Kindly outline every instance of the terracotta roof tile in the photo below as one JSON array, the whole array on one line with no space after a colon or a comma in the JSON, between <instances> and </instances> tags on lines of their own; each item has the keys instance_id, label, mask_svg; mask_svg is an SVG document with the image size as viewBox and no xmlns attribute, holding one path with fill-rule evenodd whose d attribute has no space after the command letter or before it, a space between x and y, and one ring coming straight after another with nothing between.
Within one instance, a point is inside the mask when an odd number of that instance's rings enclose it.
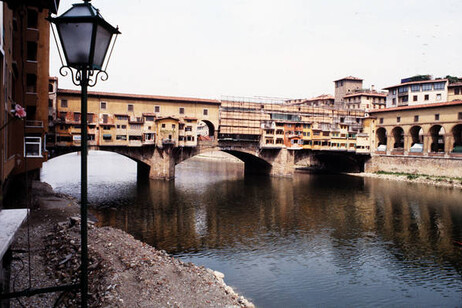
<instances>
[{"instance_id":1,"label":"terracotta roof tile","mask_svg":"<svg viewBox=\"0 0 462 308\"><path fill-rule=\"evenodd\" d=\"M218 104L222 103L219 100L211 99L196 98L186 97L160 96L152 95L130 94L121 93L105 92L101 92L89 91L88 94L89 97L102 97L109 98L132 99L146 100L163 101L170 101L189 102L193 102L213 104ZM62 94L79 95L82 93L78 90L62 89L58 89L58 93Z\"/></svg>"}]
</instances>

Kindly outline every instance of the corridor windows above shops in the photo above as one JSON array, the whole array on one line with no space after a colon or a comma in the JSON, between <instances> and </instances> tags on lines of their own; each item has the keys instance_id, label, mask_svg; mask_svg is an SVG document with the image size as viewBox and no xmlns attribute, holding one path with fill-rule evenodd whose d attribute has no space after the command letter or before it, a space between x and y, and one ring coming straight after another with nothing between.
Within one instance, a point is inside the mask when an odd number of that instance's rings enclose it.
<instances>
[{"instance_id":1,"label":"corridor windows above shops","mask_svg":"<svg viewBox=\"0 0 462 308\"><path fill-rule=\"evenodd\" d=\"M24 137L24 148L25 154L24 152L25 157L42 157L42 150L41 137L26 137L28 136Z\"/></svg>"},{"instance_id":2,"label":"corridor windows above shops","mask_svg":"<svg viewBox=\"0 0 462 308\"><path fill-rule=\"evenodd\" d=\"M380 124L383 124L384 120L384 118L380 118L379 121Z\"/></svg>"},{"instance_id":3,"label":"corridor windows above shops","mask_svg":"<svg viewBox=\"0 0 462 308\"><path fill-rule=\"evenodd\" d=\"M185 112L185 108L184 107L180 107L179 110L179 114L184 114Z\"/></svg>"},{"instance_id":4,"label":"corridor windows above shops","mask_svg":"<svg viewBox=\"0 0 462 308\"><path fill-rule=\"evenodd\" d=\"M68 100L62 99L61 102L61 107L63 108L67 108L68 106Z\"/></svg>"},{"instance_id":5,"label":"corridor windows above shops","mask_svg":"<svg viewBox=\"0 0 462 308\"><path fill-rule=\"evenodd\" d=\"M419 121L419 117L420 116L416 115L414 117L414 122L418 122Z\"/></svg>"},{"instance_id":6,"label":"corridor windows above shops","mask_svg":"<svg viewBox=\"0 0 462 308\"><path fill-rule=\"evenodd\" d=\"M462 120L462 112L459 112L458 115L458 120Z\"/></svg>"},{"instance_id":7,"label":"corridor windows above shops","mask_svg":"<svg viewBox=\"0 0 462 308\"><path fill-rule=\"evenodd\" d=\"M425 95L424 96L424 100L427 101L429 100L429 95L427 94Z\"/></svg>"},{"instance_id":8,"label":"corridor windows above shops","mask_svg":"<svg viewBox=\"0 0 462 308\"><path fill-rule=\"evenodd\" d=\"M128 110L129 112L133 112L134 110L134 105L132 104L128 104Z\"/></svg>"},{"instance_id":9,"label":"corridor windows above shops","mask_svg":"<svg viewBox=\"0 0 462 308\"><path fill-rule=\"evenodd\" d=\"M401 119L401 117L397 117L397 123L400 123Z\"/></svg>"},{"instance_id":10,"label":"corridor windows above shops","mask_svg":"<svg viewBox=\"0 0 462 308\"><path fill-rule=\"evenodd\" d=\"M154 112L157 113L161 112L160 111L160 106L155 106L154 108Z\"/></svg>"},{"instance_id":11,"label":"corridor windows above shops","mask_svg":"<svg viewBox=\"0 0 462 308\"><path fill-rule=\"evenodd\" d=\"M440 119L440 115L439 114L435 114L435 121L439 121Z\"/></svg>"},{"instance_id":12,"label":"corridor windows above shops","mask_svg":"<svg viewBox=\"0 0 462 308\"><path fill-rule=\"evenodd\" d=\"M204 116L208 116L208 109L203 109L203 114Z\"/></svg>"},{"instance_id":13,"label":"corridor windows above shops","mask_svg":"<svg viewBox=\"0 0 462 308\"><path fill-rule=\"evenodd\" d=\"M442 95L441 94L437 94L436 96L436 100L439 101L442 99Z\"/></svg>"},{"instance_id":14,"label":"corridor windows above shops","mask_svg":"<svg viewBox=\"0 0 462 308\"><path fill-rule=\"evenodd\" d=\"M101 109L105 110L107 107L107 103L103 101L101 101L100 104L100 109Z\"/></svg>"}]
</instances>

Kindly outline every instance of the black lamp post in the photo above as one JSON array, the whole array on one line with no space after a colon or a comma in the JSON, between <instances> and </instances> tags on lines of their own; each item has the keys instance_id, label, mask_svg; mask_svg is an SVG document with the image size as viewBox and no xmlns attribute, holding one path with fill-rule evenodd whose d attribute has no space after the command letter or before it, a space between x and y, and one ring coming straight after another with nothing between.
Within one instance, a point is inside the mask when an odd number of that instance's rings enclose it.
<instances>
[{"instance_id":1,"label":"black lamp post","mask_svg":"<svg viewBox=\"0 0 462 308\"><path fill-rule=\"evenodd\" d=\"M103 81L108 79L106 68L113 48L107 57L108 51L112 41L112 48L120 31L104 20L97 9L90 4L90 0L84 0L83 3L73 4L73 7L60 16L48 19L56 26L66 62L61 64L60 75L67 76L67 68L71 73L72 80L74 84L81 87L81 278L80 282L81 292L81 307L87 307L88 297L88 258L87 235L87 158L88 148L87 125L87 88L95 85L100 74Z\"/></svg>"}]
</instances>

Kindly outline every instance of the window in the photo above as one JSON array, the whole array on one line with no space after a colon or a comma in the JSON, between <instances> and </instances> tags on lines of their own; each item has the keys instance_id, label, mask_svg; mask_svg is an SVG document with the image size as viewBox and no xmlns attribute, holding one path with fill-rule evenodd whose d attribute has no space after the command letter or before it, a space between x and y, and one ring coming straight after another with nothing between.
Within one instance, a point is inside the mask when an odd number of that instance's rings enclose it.
<instances>
[{"instance_id":1,"label":"window","mask_svg":"<svg viewBox=\"0 0 462 308\"><path fill-rule=\"evenodd\" d=\"M184 107L180 107L179 110L179 114L184 114L185 112L185 108Z\"/></svg>"},{"instance_id":2,"label":"window","mask_svg":"<svg viewBox=\"0 0 462 308\"><path fill-rule=\"evenodd\" d=\"M204 116L208 116L208 109L203 109L203 114Z\"/></svg>"},{"instance_id":3,"label":"window","mask_svg":"<svg viewBox=\"0 0 462 308\"><path fill-rule=\"evenodd\" d=\"M432 84L430 83L428 84L423 84L422 86L422 90L425 91L431 91L432 89Z\"/></svg>"},{"instance_id":4,"label":"window","mask_svg":"<svg viewBox=\"0 0 462 308\"><path fill-rule=\"evenodd\" d=\"M396 95L396 89L393 89L392 92L393 95Z\"/></svg>"},{"instance_id":5,"label":"window","mask_svg":"<svg viewBox=\"0 0 462 308\"><path fill-rule=\"evenodd\" d=\"M146 117L146 121L150 121L150 122L154 121L154 116L146 116L145 119Z\"/></svg>"},{"instance_id":6,"label":"window","mask_svg":"<svg viewBox=\"0 0 462 308\"><path fill-rule=\"evenodd\" d=\"M161 112L160 111L160 106L155 106L154 108L154 112L157 113Z\"/></svg>"},{"instance_id":7,"label":"window","mask_svg":"<svg viewBox=\"0 0 462 308\"><path fill-rule=\"evenodd\" d=\"M162 123L161 127L164 128L166 127L166 124L164 123Z\"/></svg>"},{"instance_id":8,"label":"window","mask_svg":"<svg viewBox=\"0 0 462 308\"><path fill-rule=\"evenodd\" d=\"M398 90L399 93L404 93L408 92L408 87L406 86L401 86L403 87L399 87Z\"/></svg>"},{"instance_id":9,"label":"window","mask_svg":"<svg viewBox=\"0 0 462 308\"><path fill-rule=\"evenodd\" d=\"M392 101L392 105L396 105L396 98L393 98Z\"/></svg>"},{"instance_id":10,"label":"window","mask_svg":"<svg viewBox=\"0 0 462 308\"><path fill-rule=\"evenodd\" d=\"M408 96L404 96L403 98L402 96L402 102L408 102L408 98L410 98Z\"/></svg>"},{"instance_id":11,"label":"window","mask_svg":"<svg viewBox=\"0 0 462 308\"><path fill-rule=\"evenodd\" d=\"M440 119L440 115L439 114L435 114L435 121L439 121Z\"/></svg>"},{"instance_id":12,"label":"window","mask_svg":"<svg viewBox=\"0 0 462 308\"><path fill-rule=\"evenodd\" d=\"M439 101L442 99L442 95L441 94L437 94L436 96L436 100Z\"/></svg>"},{"instance_id":13,"label":"window","mask_svg":"<svg viewBox=\"0 0 462 308\"><path fill-rule=\"evenodd\" d=\"M128 104L128 110L129 112L133 112L134 110L134 105L132 104Z\"/></svg>"},{"instance_id":14,"label":"window","mask_svg":"<svg viewBox=\"0 0 462 308\"><path fill-rule=\"evenodd\" d=\"M398 116L397 119L397 123L400 123L401 117Z\"/></svg>"},{"instance_id":15,"label":"window","mask_svg":"<svg viewBox=\"0 0 462 308\"><path fill-rule=\"evenodd\" d=\"M416 95L413 96L413 100L415 103L418 99L418 96Z\"/></svg>"},{"instance_id":16,"label":"window","mask_svg":"<svg viewBox=\"0 0 462 308\"><path fill-rule=\"evenodd\" d=\"M184 124L179 124L179 130L184 130Z\"/></svg>"},{"instance_id":17,"label":"window","mask_svg":"<svg viewBox=\"0 0 462 308\"><path fill-rule=\"evenodd\" d=\"M87 121L88 123L92 123L93 121L93 119L94 115L92 114L87 114Z\"/></svg>"},{"instance_id":18,"label":"window","mask_svg":"<svg viewBox=\"0 0 462 308\"><path fill-rule=\"evenodd\" d=\"M379 121L380 124L383 124L384 120L383 118L380 118Z\"/></svg>"},{"instance_id":19,"label":"window","mask_svg":"<svg viewBox=\"0 0 462 308\"><path fill-rule=\"evenodd\" d=\"M38 27L38 13L36 10L28 9L27 12L27 28L37 29Z\"/></svg>"},{"instance_id":20,"label":"window","mask_svg":"<svg viewBox=\"0 0 462 308\"><path fill-rule=\"evenodd\" d=\"M462 120L462 112L459 112L458 115L458 120Z\"/></svg>"},{"instance_id":21,"label":"window","mask_svg":"<svg viewBox=\"0 0 462 308\"><path fill-rule=\"evenodd\" d=\"M429 95L427 94L425 95L424 96L424 100L427 101L429 100Z\"/></svg>"},{"instance_id":22,"label":"window","mask_svg":"<svg viewBox=\"0 0 462 308\"><path fill-rule=\"evenodd\" d=\"M103 123L108 123L108 116L109 115L105 114L103 116Z\"/></svg>"},{"instance_id":23,"label":"window","mask_svg":"<svg viewBox=\"0 0 462 308\"><path fill-rule=\"evenodd\" d=\"M455 95L459 95L460 91L460 88L456 87L455 89L454 87L454 93Z\"/></svg>"},{"instance_id":24,"label":"window","mask_svg":"<svg viewBox=\"0 0 462 308\"><path fill-rule=\"evenodd\" d=\"M185 129L185 131L192 131L192 126L186 126Z\"/></svg>"},{"instance_id":25,"label":"window","mask_svg":"<svg viewBox=\"0 0 462 308\"><path fill-rule=\"evenodd\" d=\"M434 83L434 89L437 90L443 90L445 88L445 84L444 82L440 82L438 83Z\"/></svg>"},{"instance_id":26,"label":"window","mask_svg":"<svg viewBox=\"0 0 462 308\"><path fill-rule=\"evenodd\" d=\"M411 90L412 92L416 92L420 91L420 85L411 85Z\"/></svg>"},{"instance_id":27,"label":"window","mask_svg":"<svg viewBox=\"0 0 462 308\"><path fill-rule=\"evenodd\" d=\"M80 120L80 113L74 113L74 120L75 122L79 122Z\"/></svg>"},{"instance_id":28,"label":"window","mask_svg":"<svg viewBox=\"0 0 462 308\"><path fill-rule=\"evenodd\" d=\"M107 105L107 103L102 101L101 103L100 101L100 109L104 109L102 110L106 109Z\"/></svg>"},{"instance_id":29,"label":"window","mask_svg":"<svg viewBox=\"0 0 462 308\"><path fill-rule=\"evenodd\" d=\"M48 107L52 108L53 106L53 101L54 100L50 99L48 101Z\"/></svg>"},{"instance_id":30,"label":"window","mask_svg":"<svg viewBox=\"0 0 462 308\"><path fill-rule=\"evenodd\" d=\"M28 41L27 44L27 60L30 61L37 61L37 43L35 42Z\"/></svg>"},{"instance_id":31,"label":"window","mask_svg":"<svg viewBox=\"0 0 462 308\"><path fill-rule=\"evenodd\" d=\"M24 137L24 142L25 146L24 148L25 154L24 152L25 157L42 157L41 148L41 137Z\"/></svg>"},{"instance_id":32,"label":"window","mask_svg":"<svg viewBox=\"0 0 462 308\"><path fill-rule=\"evenodd\" d=\"M172 129L175 129L176 125L174 124L172 124Z\"/></svg>"},{"instance_id":33,"label":"window","mask_svg":"<svg viewBox=\"0 0 462 308\"><path fill-rule=\"evenodd\" d=\"M63 99L62 101L61 99L61 107L63 108L67 108L68 106L68 101Z\"/></svg>"},{"instance_id":34,"label":"window","mask_svg":"<svg viewBox=\"0 0 462 308\"><path fill-rule=\"evenodd\" d=\"M30 93L36 93L37 89L37 76L34 74L27 74L26 77L26 91Z\"/></svg>"},{"instance_id":35,"label":"window","mask_svg":"<svg viewBox=\"0 0 462 308\"><path fill-rule=\"evenodd\" d=\"M420 116L416 115L414 117L414 122L418 122L419 121L419 117Z\"/></svg>"},{"instance_id":36,"label":"window","mask_svg":"<svg viewBox=\"0 0 462 308\"><path fill-rule=\"evenodd\" d=\"M116 115L116 119L119 120L128 120L128 116L124 115Z\"/></svg>"},{"instance_id":37,"label":"window","mask_svg":"<svg viewBox=\"0 0 462 308\"><path fill-rule=\"evenodd\" d=\"M116 140L127 140L127 136L125 135L116 135Z\"/></svg>"}]
</instances>

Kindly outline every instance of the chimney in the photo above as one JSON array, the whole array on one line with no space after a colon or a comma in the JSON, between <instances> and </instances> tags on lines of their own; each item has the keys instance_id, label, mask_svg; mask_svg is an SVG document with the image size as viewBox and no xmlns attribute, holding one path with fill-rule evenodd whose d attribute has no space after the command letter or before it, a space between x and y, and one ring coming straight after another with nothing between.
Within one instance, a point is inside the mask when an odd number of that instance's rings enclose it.
<instances>
[{"instance_id":1,"label":"chimney","mask_svg":"<svg viewBox=\"0 0 462 308\"><path fill-rule=\"evenodd\" d=\"M375 85L371 85L371 91L375 91Z\"/></svg>"}]
</instances>

